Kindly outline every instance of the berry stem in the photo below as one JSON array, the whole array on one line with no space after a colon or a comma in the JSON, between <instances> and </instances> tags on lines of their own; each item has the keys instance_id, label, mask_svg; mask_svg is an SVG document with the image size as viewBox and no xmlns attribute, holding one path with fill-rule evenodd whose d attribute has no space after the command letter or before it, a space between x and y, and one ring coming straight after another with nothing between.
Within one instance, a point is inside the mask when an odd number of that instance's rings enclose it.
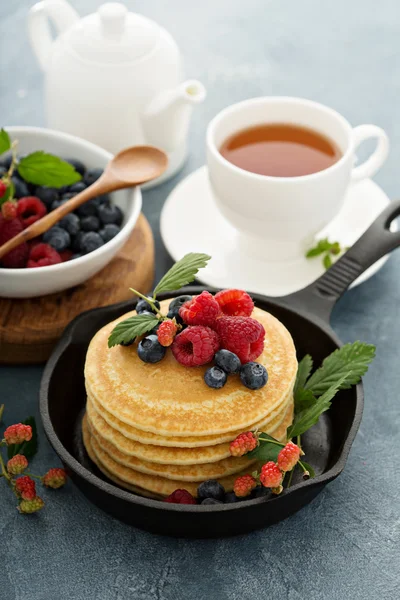
<instances>
[{"instance_id":1,"label":"berry stem","mask_svg":"<svg viewBox=\"0 0 400 600\"><path fill-rule=\"evenodd\" d=\"M134 294L143 299L149 304L156 313L160 317L164 318L164 315L162 315L161 311L157 308L154 302L156 298L150 298L145 296L136 290L132 288L129 289L131 290Z\"/></svg>"},{"instance_id":2,"label":"berry stem","mask_svg":"<svg viewBox=\"0 0 400 600\"><path fill-rule=\"evenodd\" d=\"M25 470L24 474L39 480L42 480L42 477L34 474L30 472L26 471Z\"/></svg>"},{"instance_id":3,"label":"berry stem","mask_svg":"<svg viewBox=\"0 0 400 600\"><path fill-rule=\"evenodd\" d=\"M301 437L299 434L296 439L297 444L300 449L301 450L302 450L301 445Z\"/></svg>"},{"instance_id":4,"label":"berry stem","mask_svg":"<svg viewBox=\"0 0 400 600\"><path fill-rule=\"evenodd\" d=\"M4 412L5 406L6 405L2 404L0 406L0 421L1 423L2 419Z\"/></svg>"},{"instance_id":5,"label":"berry stem","mask_svg":"<svg viewBox=\"0 0 400 600\"><path fill-rule=\"evenodd\" d=\"M294 471L295 467L290 471L290 472L287 484L287 486L285 487L289 488L291 484Z\"/></svg>"},{"instance_id":6,"label":"berry stem","mask_svg":"<svg viewBox=\"0 0 400 600\"><path fill-rule=\"evenodd\" d=\"M277 445L283 448L284 446L285 448L285 444L281 443L276 440L272 440L267 438L262 438L261 435L258 439L261 441L263 441Z\"/></svg>"},{"instance_id":7,"label":"berry stem","mask_svg":"<svg viewBox=\"0 0 400 600\"><path fill-rule=\"evenodd\" d=\"M302 463L299 459L298 464L301 468L303 471L303 478L308 479L310 477L310 473L309 472L303 463Z\"/></svg>"}]
</instances>

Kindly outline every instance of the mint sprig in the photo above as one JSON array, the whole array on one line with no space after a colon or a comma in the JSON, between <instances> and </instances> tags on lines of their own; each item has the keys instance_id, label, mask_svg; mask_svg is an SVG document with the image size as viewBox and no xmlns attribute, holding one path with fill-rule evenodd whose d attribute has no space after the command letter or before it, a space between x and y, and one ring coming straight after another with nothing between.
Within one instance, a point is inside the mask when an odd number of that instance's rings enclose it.
<instances>
[{"instance_id":1,"label":"mint sprig","mask_svg":"<svg viewBox=\"0 0 400 600\"><path fill-rule=\"evenodd\" d=\"M18 164L18 172L26 181L35 185L53 187L58 188L64 186L71 185L81 180L81 175L76 171L72 165L58 157L42 151L37 151L22 158Z\"/></svg>"},{"instance_id":2,"label":"mint sprig","mask_svg":"<svg viewBox=\"0 0 400 600\"><path fill-rule=\"evenodd\" d=\"M189 253L176 263L173 266L162 278L154 290L153 297L161 293L166 292L173 291L182 287L193 281L198 271L206 266L211 257L207 254L195 253Z\"/></svg>"},{"instance_id":3,"label":"mint sprig","mask_svg":"<svg viewBox=\"0 0 400 600\"><path fill-rule=\"evenodd\" d=\"M113 330L108 340L108 346L109 348L122 343L128 343L133 339L146 333L154 328L159 323L159 319L154 315L148 315L138 314L140 315L135 315L119 323Z\"/></svg>"},{"instance_id":4,"label":"mint sprig","mask_svg":"<svg viewBox=\"0 0 400 600\"><path fill-rule=\"evenodd\" d=\"M11 149L11 140L8 133L2 128L0 131L0 155L6 152Z\"/></svg>"},{"instance_id":5,"label":"mint sprig","mask_svg":"<svg viewBox=\"0 0 400 600\"><path fill-rule=\"evenodd\" d=\"M338 241L330 242L328 238L324 238L317 241L316 245L308 250L305 255L307 259L314 258L323 255L322 261L323 265L326 270L330 268L333 265L332 256L338 256L349 248L345 247L343 249Z\"/></svg>"}]
</instances>

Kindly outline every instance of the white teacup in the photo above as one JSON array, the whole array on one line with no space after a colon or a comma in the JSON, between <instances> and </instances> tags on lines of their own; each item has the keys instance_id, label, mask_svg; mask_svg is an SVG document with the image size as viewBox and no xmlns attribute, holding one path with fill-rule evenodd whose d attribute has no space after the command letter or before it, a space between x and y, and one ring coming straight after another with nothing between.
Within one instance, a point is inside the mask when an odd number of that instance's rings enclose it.
<instances>
[{"instance_id":1,"label":"white teacup","mask_svg":"<svg viewBox=\"0 0 400 600\"><path fill-rule=\"evenodd\" d=\"M207 132L207 158L210 182L219 209L241 234L242 247L247 251L267 256L268 260L291 260L303 255L312 238L336 216L343 204L347 188L351 183L374 175L388 156L389 142L386 133L376 125L361 125L353 128L345 118L332 109L318 103L304 99L287 97L262 97L241 102L224 109L210 122ZM259 175L242 169L232 164L220 154L219 149L228 137L246 128L267 123L294 124L309 128L326 136L338 145L343 157L324 170L308 175L292 177L278 177ZM366 161L355 167L355 152L358 145L369 138L377 138L377 148Z\"/></svg>"}]
</instances>

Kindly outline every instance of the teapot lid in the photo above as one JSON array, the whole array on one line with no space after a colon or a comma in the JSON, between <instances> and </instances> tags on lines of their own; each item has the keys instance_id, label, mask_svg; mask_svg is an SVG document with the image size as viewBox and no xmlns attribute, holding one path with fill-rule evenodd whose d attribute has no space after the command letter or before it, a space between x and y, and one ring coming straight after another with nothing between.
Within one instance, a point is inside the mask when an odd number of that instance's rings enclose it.
<instances>
[{"instance_id":1,"label":"teapot lid","mask_svg":"<svg viewBox=\"0 0 400 600\"><path fill-rule=\"evenodd\" d=\"M116 2L111 2L102 5L97 12L82 19L65 34L65 39L81 58L92 61L112 64L134 62L152 51L158 40L160 33L160 27L154 22L142 16L129 12L123 4Z\"/></svg>"}]
</instances>

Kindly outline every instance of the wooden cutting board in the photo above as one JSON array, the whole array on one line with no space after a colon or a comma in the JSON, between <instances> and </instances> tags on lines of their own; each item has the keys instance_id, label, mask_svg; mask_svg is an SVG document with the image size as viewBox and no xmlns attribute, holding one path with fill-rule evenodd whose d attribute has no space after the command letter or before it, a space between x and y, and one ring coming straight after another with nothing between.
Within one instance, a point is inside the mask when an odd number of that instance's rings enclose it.
<instances>
[{"instance_id":1,"label":"wooden cutting board","mask_svg":"<svg viewBox=\"0 0 400 600\"><path fill-rule=\"evenodd\" d=\"M154 275L154 243L151 227L142 213L129 240L112 262L91 279L81 285L59 293L31 299L10 299L0 298L0 364L28 364L45 362L68 323L79 314L90 309L119 302L133 297L130 286L143 293L148 293L152 286Z\"/></svg>"}]
</instances>

